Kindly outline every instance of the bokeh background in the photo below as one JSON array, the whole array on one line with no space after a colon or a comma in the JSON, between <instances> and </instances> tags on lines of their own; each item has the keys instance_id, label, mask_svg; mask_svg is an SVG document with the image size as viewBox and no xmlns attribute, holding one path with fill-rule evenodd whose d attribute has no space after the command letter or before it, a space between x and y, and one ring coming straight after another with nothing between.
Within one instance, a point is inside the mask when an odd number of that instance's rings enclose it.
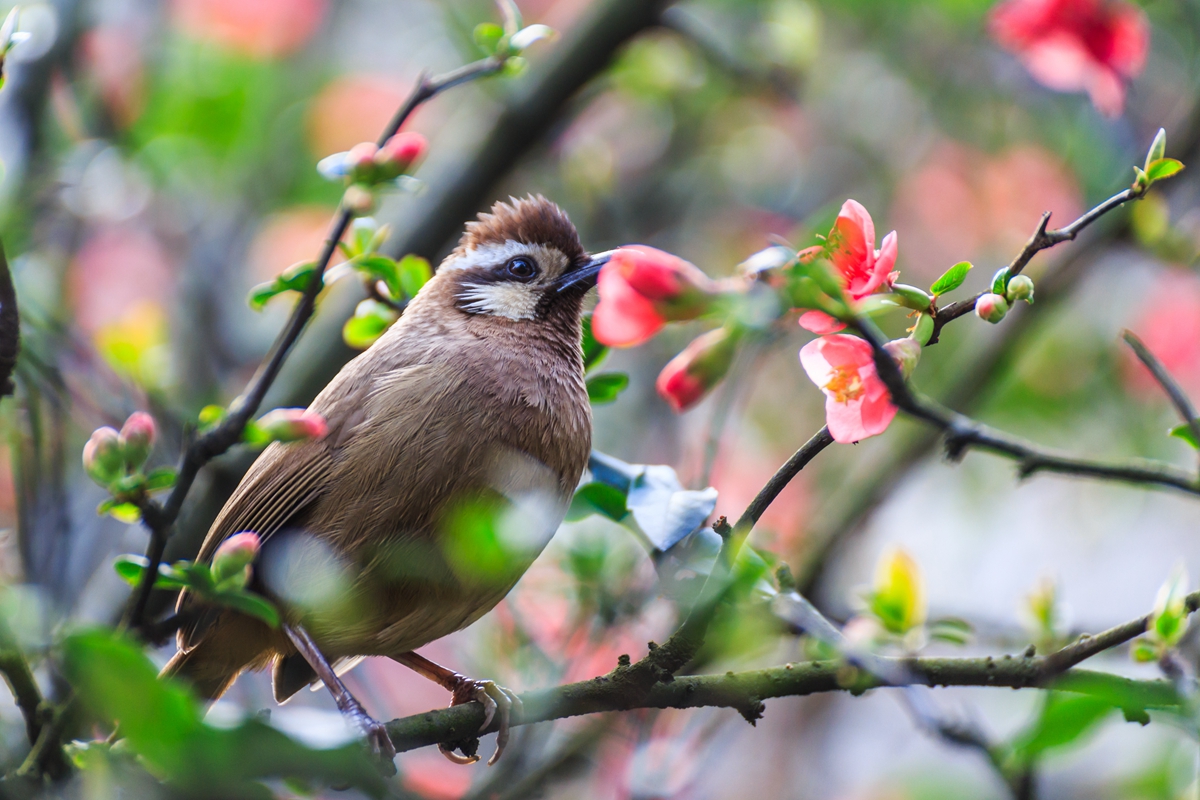
<instances>
[{"instance_id":1,"label":"bokeh background","mask_svg":"<svg viewBox=\"0 0 1200 800\"><path fill-rule=\"evenodd\" d=\"M28 645L43 648L67 623L114 620L128 590L109 566L115 554L144 550L145 531L95 514L102 493L81 475L78 454L89 431L148 407L166 431L154 458L170 464L200 407L229 401L247 381L290 309L285 297L254 313L245 302L249 288L316 254L342 189L316 174L318 159L376 136L422 70L443 71L479 57L470 32L497 12L483 0L61 0L23 5L20 26L33 36L10 55L10 82L0 97L0 228L17 283L25 336L18 397L0 406L8 443L0 455L0 563ZM655 25L629 0L519 0L527 21L549 24L563 35L530 51L526 73L465 86L428 103L410 123L432 142L417 192L388 195L377 216L394 227L387 251L438 259L467 218L505 196L539 191L564 206L593 251L639 241L677 253L719 278L774 237L809 245L849 196L870 208L880 232L899 231L901 280L923 286L960 259L976 263L965 289L980 291L1027 239L1044 210L1060 225L1127 184L1159 126L1167 128L1170 155L1192 162L1200 152L1200 2L1146 0L1152 48L1118 118L1099 114L1086 95L1048 90L988 35L989 0L698 0L670 6ZM929 653L1019 653L1031 639L1028 596L1051 582L1062 610L1061 633L1098 630L1147 612L1161 583L1178 563L1200 576L1200 505L1172 494L1047 476L1019 482L1010 463L982 454L946 464L930 431L901 418L880 438L826 450L769 509L752 541L784 559L825 612L850 617L882 551L899 543L921 564L933 614L965 617L977 630L969 647L931 646ZM1134 329L1195 397L1200 397L1199 184L1189 172L1131 212L1117 212L1084 237L1035 259L1038 302L993 327L967 316L925 354L915 380L948 405L1046 445L1098 457L1145 457L1192 465L1194 451L1163 434L1174 418L1161 393L1118 344L1121 328ZM430 749L400 756L402 791L425 798L894 798L1007 797L983 758L924 735L889 691L771 701L755 729L730 710L635 712L522 729L500 767L455 767ZM641 545L620 526L593 519L567 525L506 602L472 628L425 648L426 656L521 690L591 677L670 632L674 606L656 595L655 571ZM642 348L613 353L605 367L630 373L630 388L594 415L596 448L631 462L675 466L686 485L719 489L718 512L737 515L779 464L823 424L822 396L799 369L796 352L810 335L795 327L741 355L731 378L698 408L678 417L653 391L657 370L703 328L676 325ZM1196 739L1166 724L1132 725L1115 718L1038 769L1044 797L1194 797ZM331 288L267 405L303 405L353 353L339 335L362 290L347 280ZM414 713L448 703L443 691L393 663L370 659L348 675L348 683L380 719ZM244 676L217 709L267 709L280 727L322 742L347 735L324 691L275 709L264 676ZM979 689L938 692L948 711L975 717L999 742L1028 723L1037 693ZM234 453L204 472L169 556L187 557L253 454ZM803 643L749 623L718 670L803 658ZM24 730L15 708L1 707L3 745L19 750ZM1153 677L1117 651L1104 668Z\"/></svg>"}]
</instances>

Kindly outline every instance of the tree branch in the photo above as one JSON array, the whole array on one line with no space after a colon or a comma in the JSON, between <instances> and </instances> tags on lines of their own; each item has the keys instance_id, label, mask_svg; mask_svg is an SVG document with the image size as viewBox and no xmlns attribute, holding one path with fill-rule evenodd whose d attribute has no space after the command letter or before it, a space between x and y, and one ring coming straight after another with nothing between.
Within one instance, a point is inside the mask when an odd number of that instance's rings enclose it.
<instances>
[{"instance_id":1,"label":"tree branch","mask_svg":"<svg viewBox=\"0 0 1200 800\"><path fill-rule=\"evenodd\" d=\"M163 505L147 499L141 507L144 523L151 533L151 540L146 554L149 564L137 588L125 622L134 628L140 627L172 526L177 517L201 467L239 443L245 426L255 414L315 309L316 299L323 287L323 275L353 218L351 210L342 206L335 217L311 278L270 352L244 391L230 406L229 414L216 426L193 440L186 450L179 465L177 482ZM504 66L504 58L488 57L437 77L421 76L412 92L387 125L377 142L381 146L395 134L415 109L441 92L476 78L495 73Z\"/></svg>"},{"instance_id":2,"label":"tree branch","mask_svg":"<svg viewBox=\"0 0 1200 800\"><path fill-rule=\"evenodd\" d=\"M11 690L17 705L21 712L25 722L27 736L31 746L35 745L41 733L43 725L42 714L42 705L43 699L27 660L19 648L15 636L6 620L0 619L0 671Z\"/></svg>"},{"instance_id":3,"label":"tree branch","mask_svg":"<svg viewBox=\"0 0 1200 800\"><path fill-rule=\"evenodd\" d=\"M1020 274L1037 253L1066 241L1073 241L1079 233L1113 210L1132 200L1141 199L1149 187L1142 188L1132 187L1114 195L1090 210L1068 225L1056 230L1046 230L1052 213L1044 212L1033 234L1022 249L1007 267L1010 277ZM975 304L985 291L970 299L956 302L933 311L934 331L928 343L936 343L945 324L974 310Z\"/></svg>"},{"instance_id":4,"label":"tree branch","mask_svg":"<svg viewBox=\"0 0 1200 800\"><path fill-rule=\"evenodd\" d=\"M1187 395L1159 360L1134 333L1126 329L1121 336L1139 359L1149 370L1171 401L1190 430L1196 443L1200 446L1200 425L1195 408Z\"/></svg>"}]
</instances>

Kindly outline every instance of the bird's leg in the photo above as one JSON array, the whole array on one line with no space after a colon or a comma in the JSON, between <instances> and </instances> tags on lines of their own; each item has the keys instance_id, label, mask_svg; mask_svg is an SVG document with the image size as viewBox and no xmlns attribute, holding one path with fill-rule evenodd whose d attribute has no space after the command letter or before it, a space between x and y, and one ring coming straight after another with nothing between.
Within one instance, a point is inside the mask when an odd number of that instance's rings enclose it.
<instances>
[{"instance_id":1,"label":"bird's leg","mask_svg":"<svg viewBox=\"0 0 1200 800\"><path fill-rule=\"evenodd\" d=\"M306 631L298 626L284 625L284 630L292 643L309 664L331 693L340 712L351 720L365 733L372 748L378 756L390 762L396 757L396 751L384 725L367 714L360 702L353 696L335 672L333 668Z\"/></svg>"},{"instance_id":2,"label":"bird's leg","mask_svg":"<svg viewBox=\"0 0 1200 800\"><path fill-rule=\"evenodd\" d=\"M452 693L451 706L477 701L484 707L485 719L480 731L485 730L496 717L498 723L496 751L488 762L489 767L496 763L508 743L510 727L514 712L519 717L523 711L521 699L513 692L489 680L477 680L466 677L413 652L408 652L391 658L423 676L434 681ZM460 756L444 744L439 744L439 749L449 760L462 764L470 764L479 760L478 756Z\"/></svg>"}]
</instances>

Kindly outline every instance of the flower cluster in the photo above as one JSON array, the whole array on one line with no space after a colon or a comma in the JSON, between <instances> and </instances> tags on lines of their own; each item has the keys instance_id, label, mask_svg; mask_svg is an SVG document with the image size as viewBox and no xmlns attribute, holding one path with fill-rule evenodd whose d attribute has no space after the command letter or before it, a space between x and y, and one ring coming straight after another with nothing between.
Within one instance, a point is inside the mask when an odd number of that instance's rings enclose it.
<instances>
[{"instance_id":1,"label":"flower cluster","mask_svg":"<svg viewBox=\"0 0 1200 800\"><path fill-rule=\"evenodd\" d=\"M1109 117L1119 116L1124 107L1125 83L1142 72L1149 46L1149 25L1143 10L1123 0L1007 0L995 7L991 15L991 33L1003 47L1017 54L1030 73L1041 83L1055 90L1067 92L1086 91L1097 109Z\"/></svg>"},{"instance_id":2,"label":"flower cluster","mask_svg":"<svg viewBox=\"0 0 1200 800\"><path fill-rule=\"evenodd\" d=\"M344 181L348 186L342 203L356 214L363 215L368 214L374 209L375 201L373 190L381 185L396 181L411 171L423 157L428 147L427 139L419 133L408 131L394 134L381 147L369 141L357 144L348 151L334 154L322 159L317 166L318 171L327 179Z\"/></svg>"}]
</instances>

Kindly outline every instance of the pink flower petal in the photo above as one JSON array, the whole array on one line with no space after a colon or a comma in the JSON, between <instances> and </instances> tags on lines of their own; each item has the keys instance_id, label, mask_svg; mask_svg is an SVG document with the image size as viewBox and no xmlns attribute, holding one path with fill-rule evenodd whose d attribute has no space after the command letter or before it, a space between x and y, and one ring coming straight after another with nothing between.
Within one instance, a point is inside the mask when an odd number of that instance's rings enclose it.
<instances>
[{"instance_id":1,"label":"pink flower petal","mask_svg":"<svg viewBox=\"0 0 1200 800\"><path fill-rule=\"evenodd\" d=\"M820 311L812 310L801 315L798 321L800 326L806 330L818 334L826 334L835 333L844 329L846 325L833 317Z\"/></svg>"},{"instance_id":2,"label":"pink flower petal","mask_svg":"<svg viewBox=\"0 0 1200 800\"><path fill-rule=\"evenodd\" d=\"M839 443L853 443L873 435L864 430L861 414L861 401L855 401L848 403L838 403L831 397L827 397L826 404L826 424L833 439Z\"/></svg>"},{"instance_id":3,"label":"pink flower petal","mask_svg":"<svg viewBox=\"0 0 1200 800\"><path fill-rule=\"evenodd\" d=\"M639 344L649 339L663 327L665 322L655 309L652 302L634 290L625 280L620 272L606 265L600 272L598 283L600 301L596 307L592 320L593 335L602 344L615 347L627 347Z\"/></svg>"}]
</instances>

